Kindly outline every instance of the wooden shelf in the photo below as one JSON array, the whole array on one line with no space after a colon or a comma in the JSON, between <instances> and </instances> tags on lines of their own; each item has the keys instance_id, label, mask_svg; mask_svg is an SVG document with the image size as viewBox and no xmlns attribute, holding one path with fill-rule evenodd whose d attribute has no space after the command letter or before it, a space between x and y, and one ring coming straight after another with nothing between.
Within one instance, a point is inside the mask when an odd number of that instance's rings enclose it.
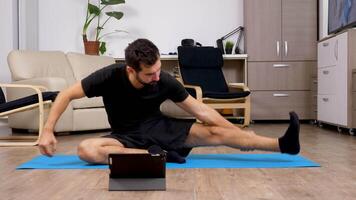
<instances>
[{"instance_id":1,"label":"wooden shelf","mask_svg":"<svg viewBox=\"0 0 356 200\"><path fill-rule=\"evenodd\" d=\"M224 60L234 60L247 59L248 57L248 55L246 54L234 54L230 55L223 55ZM160 56L161 60L165 61L174 60L172 61L178 60L178 55L162 55ZM126 59L122 57L118 57L120 58L115 58L115 60L119 61L123 61Z\"/></svg>"}]
</instances>

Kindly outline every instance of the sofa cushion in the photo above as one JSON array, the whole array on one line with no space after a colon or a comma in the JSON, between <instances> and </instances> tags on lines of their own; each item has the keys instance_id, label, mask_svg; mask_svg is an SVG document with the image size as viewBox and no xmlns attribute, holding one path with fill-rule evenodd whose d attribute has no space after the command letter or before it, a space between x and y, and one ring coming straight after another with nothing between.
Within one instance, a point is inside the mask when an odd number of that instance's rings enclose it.
<instances>
[{"instance_id":1,"label":"sofa cushion","mask_svg":"<svg viewBox=\"0 0 356 200\"><path fill-rule=\"evenodd\" d=\"M67 56L69 62L72 68L74 75L76 81L79 81L86 77L92 73L104 67L112 64L115 63L115 59L111 57L103 56L99 56L87 55L76 53L68 53ZM101 97L96 97L94 98L84 98L76 100L75 99L72 103L74 109L91 108L96 108L103 107L104 105Z\"/></svg>"},{"instance_id":2,"label":"sofa cushion","mask_svg":"<svg viewBox=\"0 0 356 200\"><path fill-rule=\"evenodd\" d=\"M86 55L77 53L67 53L67 57L69 62L72 67L72 68L76 81L79 81L86 77L92 73L104 67L115 63L115 59L111 57L105 56Z\"/></svg>"},{"instance_id":3,"label":"sofa cushion","mask_svg":"<svg viewBox=\"0 0 356 200\"><path fill-rule=\"evenodd\" d=\"M12 81L17 81L27 79L37 78L44 77L57 77L64 78L69 86L75 82L72 69L64 53L60 51L40 51L18 50L14 50L9 53L8 58L8 62L12 77Z\"/></svg>"},{"instance_id":4,"label":"sofa cushion","mask_svg":"<svg viewBox=\"0 0 356 200\"><path fill-rule=\"evenodd\" d=\"M94 108L103 108L104 106L103 102L101 97L96 97L90 98L84 97L86 98L77 99L72 101L72 102L73 109L77 109Z\"/></svg>"}]
</instances>

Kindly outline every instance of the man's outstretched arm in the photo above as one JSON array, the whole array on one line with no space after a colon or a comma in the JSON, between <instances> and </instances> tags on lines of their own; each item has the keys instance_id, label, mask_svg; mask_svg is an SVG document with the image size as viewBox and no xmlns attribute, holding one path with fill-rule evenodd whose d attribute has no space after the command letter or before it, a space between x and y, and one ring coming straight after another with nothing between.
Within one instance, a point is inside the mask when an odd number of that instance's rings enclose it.
<instances>
[{"instance_id":1,"label":"man's outstretched arm","mask_svg":"<svg viewBox=\"0 0 356 200\"><path fill-rule=\"evenodd\" d=\"M53 156L56 150L56 144L57 142L54 135L54 128L58 120L67 107L70 102L70 101L81 98L85 96L85 94L82 87L81 82L77 82L77 83L64 90L60 92L56 98L55 102L53 103L48 117L44 127L43 132L39 140L39 149L41 153L42 154L48 156Z\"/></svg>"}]
</instances>

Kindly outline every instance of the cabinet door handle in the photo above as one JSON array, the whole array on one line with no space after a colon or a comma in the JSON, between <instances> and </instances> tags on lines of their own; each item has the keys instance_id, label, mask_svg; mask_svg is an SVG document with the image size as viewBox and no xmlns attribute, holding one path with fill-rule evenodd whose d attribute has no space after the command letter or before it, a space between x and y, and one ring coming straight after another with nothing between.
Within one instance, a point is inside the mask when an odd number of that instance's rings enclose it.
<instances>
[{"instance_id":1,"label":"cabinet door handle","mask_svg":"<svg viewBox=\"0 0 356 200\"><path fill-rule=\"evenodd\" d=\"M322 45L325 47L329 46L329 43L327 42L323 43Z\"/></svg>"},{"instance_id":2,"label":"cabinet door handle","mask_svg":"<svg viewBox=\"0 0 356 200\"><path fill-rule=\"evenodd\" d=\"M327 70L323 70L323 74L326 75L330 74L329 73L329 71Z\"/></svg>"},{"instance_id":3,"label":"cabinet door handle","mask_svg":"<svg viewBox=\"0 0 356 200\"><path fill-rule=\"evenodd\" d=\"M276 44L277 55L279 58L280 54L280 44L279 43L281 42L277 41Z\"/></svg>"},{"instance_id":4,"label":"cabinet door handle","mask_svg":"<svg viewBox=\"0 0 356 200\"><path fill-rule=\"evenodd\" d=\"M273 94L273 97L287 97L290 95L286 94L277 93Z\"/></svg>"},{"instance_id":5,"label":"cabinet door handle","mask_svg":"<svg viewBox=\"0 0 356 200\"><path fill-rule=\"evenodd\" d=\"M288 56L288 43L289 42L285 41L285 56Z\"/></svg>"},{"instance_id":6,"label":"cabinet door handle","mask_svg":"<svg viewBox=\"0 0 356 200\"><path fill-rule=\"evenodd\" d=\"M280 68L289 67L289 65L287 64L273 64L273 67L276 68Z\"/></svg>"},{"instance_id":7,"label":"cabinet door handle","mask_svg":"<svg viewBox=\"0 0 356 200\"><path fill-rule=\"evenodd\" d=\"M321 99L325 102L328 102L329 100L329 98L323 98Z\"/></svg>"}]
</instances>

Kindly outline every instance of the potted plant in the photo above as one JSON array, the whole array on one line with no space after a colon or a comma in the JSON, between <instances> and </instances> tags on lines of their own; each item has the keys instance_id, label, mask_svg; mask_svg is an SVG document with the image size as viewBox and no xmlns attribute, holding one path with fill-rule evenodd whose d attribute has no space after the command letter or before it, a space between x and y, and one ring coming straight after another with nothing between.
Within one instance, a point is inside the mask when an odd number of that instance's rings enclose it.
<instances>
[{"instance_id":1,"label":"potted plant","mask_svg":"<svg viewBox=\"0 0 356 200\"><path fill-rule=\"evenodd\" d=\"M107 17L104 22L101 22L102 13L107 6L112 5L124 4L126 0L98 0L98 3L95 5L90 3L90 1L88 0L87 5L86 19L85 20L82 31L82 36L84 45L85 53L92 55L97 55L102 54L106 52L106 42L102 41L103 37L107 36L114 33L121 32L125 32L127 31L117 30L101 35L101 31L103 30L106 23L113 18L119 21L123 17L123 13L118 11L104 12ZM88 36L87 32L90 25L94 19L98 19L96 21L97 23L95 27L95 40L88 40Z\"/></svg>"},{"instance_id":2,"label":"potted plant","mask_svg":"<svg viewBox=\"0 0 356 200\"><path fill-rule=\"evenodd\" d=\"M225 53L228 54L232 54L232 51L234 44L232 41L226 41L225 46Z\"/></svg>"}]
</instances>

